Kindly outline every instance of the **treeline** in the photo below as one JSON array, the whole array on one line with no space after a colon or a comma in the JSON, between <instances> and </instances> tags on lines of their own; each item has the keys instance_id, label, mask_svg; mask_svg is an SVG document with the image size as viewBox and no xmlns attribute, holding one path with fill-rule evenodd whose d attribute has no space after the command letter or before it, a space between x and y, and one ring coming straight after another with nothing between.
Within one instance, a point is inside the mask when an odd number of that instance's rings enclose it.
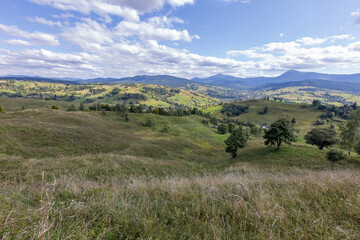
<instances>
[{"instance_id":1,"label":"treeline","mask_svg":"<svg viewBox=\"0 0 360 240\"><path fill-rule=\"evenodd\" d=\"M233 104L224 104L222 109L221 112L222 113L227 115L228 117L232 117L242 115L240 114L248 113L249 110L249 106L245 106Z\"/></svg>"},{"instance_id":2,"label":"treeline","mask_svg":"<svg viewBox=\"0 0 360 240\"><path fill-rule=\"evenodd\" d=\"M323 111L324 113L319 117L321 118L315 121L315 125L323 125L327 122L330 122L334 117L338 117L344 119L344 120L348 120L351 118L352 112L357 111L358 109L357 103L355 103L351 105L346 104L342 106L338 107L334 105L330 106L325 105L320 102L322 101L316 100L313 101L313 106L317 107L317 109Z\"/></svg>"}]
</instances>

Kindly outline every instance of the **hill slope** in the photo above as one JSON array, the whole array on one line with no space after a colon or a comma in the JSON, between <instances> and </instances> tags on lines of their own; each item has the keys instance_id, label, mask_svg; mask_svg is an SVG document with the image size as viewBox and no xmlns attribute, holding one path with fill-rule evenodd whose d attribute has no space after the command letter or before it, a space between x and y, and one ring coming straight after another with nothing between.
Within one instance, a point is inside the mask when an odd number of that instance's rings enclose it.
<instances>
[{"instance_id":1,"label":"hill slope","mask_svg":"<svg viewBox=\"0 0 360 240\"><path fill-rule=\"evenodd\" d=\"M216 130L202 124L200 116L173 117L155 116L156 124L152 127L143 127L147 114L129 114L130 121L126 122L118 115L113 113L101 114L97 112L66 112L59 110L33 109L0 114L0 233L1 237L32 239L36 238L53 239L77 238L94 239L188 239L192 238L203 239L237 238L256 239L286 239L301 238L308 239L341 238L345 236L354 239L360 238L358 217L360 213L357 208L360 191L359 164L355 157L336 165L336 170L331 172L329 163L325 159L325 153L300 142L284 147L279 151L263 145L263 139L253 137L244 149L240 149L238 158L233 159L224 151L226 135L217 134ZM292 115L296 113L305 117L297 123L305 129L311 120L311 108L290 107L286 104L274 103L279 111ZM250 102L254 111L262 108L263 102ZM160 131L166 121L172 127L170 132ZM269 117L275 118L275 105L270 105ZM0 104L7 108L5 98L0 98ZM20 99L27 109L26 101L35 101L31 99Z\"/></svg>"}]
</instances>

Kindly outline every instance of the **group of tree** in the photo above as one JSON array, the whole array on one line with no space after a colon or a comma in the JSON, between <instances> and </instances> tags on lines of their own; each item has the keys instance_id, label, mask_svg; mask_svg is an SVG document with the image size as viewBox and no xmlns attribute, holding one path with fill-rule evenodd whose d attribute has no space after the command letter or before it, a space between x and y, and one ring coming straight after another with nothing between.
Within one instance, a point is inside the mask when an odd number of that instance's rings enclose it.
<instances>
[{"instance_id":1,"label":"group of tree","mask_svg":"<svg viewBox=\"0 0 360 240\"><path fill-rule=\"evenodd\" d=\"M265 145L275 145L279 150L283 143L290 144L296 141L292 122L285 118L280 118L271 124L269 129L265 131L263 138L265 139ZM304 138L306 143L317 146L319 150L331 147L339 143L337 136L337 132L332 128L321 128L317 127L307 133ZM360 113L356 111L341 129L341 145L349 148L349 155L352 148L358 146L359 151L358 152L360 155L360 141L359 137L360 119ZM249 133L240 126L238 129L234 130L225 142L226 146L226 152L231 153L234 159L237 155L238 148L244 148L249 138ZM332 162L332 169L335 162L346 159L347 157L343 151L332 147L326 154L327 159ZM227 128L223 125L220 125L224 128Z\"/></svg>"},{"instance_id":2,"label":"group of tree","mask_svg":"<svg viewBox=\"0 0 360 240\"><path fill-rule=\"evenodd\" d=\"M230 103L232 104L224 104L222 109L221 112L222 113L229 117L239 116L240 115L246 113L248 113L249 109L249 106L245 106L234 104Z\"/></svg>"},{"instance_id":3,"label":"group of tree","mask_svg":"<svg viewBox=\"0 0 360 240\"><path fill-rule=\"evenodd\" d=\"M280 147L283 143L290 144L296 141L294 131L293 124L287 118L281 118L271 124L269 129L265 131L263 138L265 139L265 145L276 145L277 149L280 149ZM226 146L226 152L231 153L233 158L237 157L237 152L239 148L245 147L250 135L248 131L247 131L241 126L233 131L229 137L225 142Z\"/></svg>"}]
</instances>

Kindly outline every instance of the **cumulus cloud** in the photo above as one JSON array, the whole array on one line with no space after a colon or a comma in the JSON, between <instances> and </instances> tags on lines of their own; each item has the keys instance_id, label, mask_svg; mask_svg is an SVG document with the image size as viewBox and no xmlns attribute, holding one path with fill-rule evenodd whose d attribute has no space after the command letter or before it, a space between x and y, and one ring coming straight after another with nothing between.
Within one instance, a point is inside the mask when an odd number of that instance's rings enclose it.
<instances>
[{"instance_id":1,"label":"cumulus cloud","mask_svg":"<svg viewBox=\"0 0 360 240\"><path fill-rule=\"evenodd\" d=\"M229 57L243 56L252 59L256 59L256 64L260 70L281 71L292 69L300 69L304 70L309 69L318 69L334 65L347 64L353 64L358 65L360 61L360 43L358 42L345 45L329 45L324 43L333 43L337 40L353 40L354 38L350 35L338 35L325 38L317 39L306 37L294 41L286 42L274 42L266 44L260 47L256 47L245 50L236 50L228 51L227 53Z\"/></svg>"},{"instance_id":2,"label":"cumulus cloud","mask_svg":"<svg viewBox=\"0 0 360 240\"><path fill-rule=\"evenodd\" d=\"M5 74L12 74L22 72L20 73L32 75L43 74L45 70L53 76L68 75L66 74L72 75L77 74L82 71L90 71L96 74L99 70L92 63L99 61L99 57L85 53L73 53L71 54L57 53L43 49L27 49L19 51L12 51L4 49L0 49L0 70Z\"/></svg>"},{"instance_id":3,"label":"cumulus cloud","mask_svg":"<svg viewBox=\"0 0 360 240\"><path fill-rule=\"evenodd\" d=\"M99 0L75 0L77 1L71 0L30 0L30 1L41 5L45 5L62 10L71 11L75 11L79 12L83 14L90 15L90 13L95 13L106 18L110 15L114 15L123 17L128 20L133 21L139 21L139 17L137 11L133 9L119 5L111 4L107 2Z\"/></svg>"},{"instance_id":4,"label":"cumulus cloud","mask_svg":"<svg viewBox=\"0 0 360 240\"><path fill-rule=\"evenodd\" d=\"M0 24L0 32L3 32L9 35L23 38L31 40L31 45L41 45L58 46L59 42L54 35L49 34L40 32L31 32L23 31L18 28L15 26L10 26L2 24Z\"/></svg>"},{"instance_id":5,"label":"cumulus cloud","mask_svg":"<svg viewBox=\"0 0 360 240\"><path fill-rule=\"evenodd\" d=\"M35 22L41 24L51 26L55 26L62 27L62 26L61 22L57 21L48 20L44 18L38 17L28 17L27 20L31 22Z\"/></svg>"},{"instance_id":6,"label":"cumulus cloud","mask_svg":"<svg viewBox=\"0 0 360 240\"><path fill-rule=\"evenodd\" d=\"M164 5L168 4L173 7L179 7L183 6L187 4L193 4L195 0L75 0L29 0L30 1L42 5L50 6L61 10L70 11L75 11L79 12L83 14L90 15L90 13L94 13L104 18L105 20L110 21L110 15L120 16L129 21L133 21L137 22L140 21L139 14L143 14L149 12L162 9Z\"/></svg>"}]
</instances>

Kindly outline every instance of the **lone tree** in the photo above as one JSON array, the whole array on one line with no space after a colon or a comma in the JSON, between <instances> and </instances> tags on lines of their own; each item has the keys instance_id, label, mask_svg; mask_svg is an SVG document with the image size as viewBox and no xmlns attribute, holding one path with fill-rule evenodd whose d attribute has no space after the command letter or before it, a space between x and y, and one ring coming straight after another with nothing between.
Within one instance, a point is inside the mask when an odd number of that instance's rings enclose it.
<instances>
[{"instance_id":1,"label":"lone tree","mask_svg":"<svg viewBox=\"0 0 360 240\"><path fill-rule=\"evenodd\" d=\"M335 162L342 161L340 160L344 160L348 157L347 156L343 151L336 149L331 149L327 152L326 156L327 158L327 160L331 161L332 165L331 163L331 167L333 170Z\"/></svg>"},{"instance_id":2,"label":"lone tree","mask_svg":"<svg viewBox=\"0 0 360 240\"><path fill-rule=\"evenodd\" d=\"M348 153L350 156L352 148L356 145L359 139L360 121L360 114L358 110L356 113L352 113L349 120L345 123L347 124L341 126L340 129L340 140L341 138L340 144L344 147L348 149Z\"/></svg>"},{"instance_id":3,"label":"lone tree","mask_svg":"<svg viewBox=\"0 0 360 240\"><path fill-rule=\"evenodd\" d=\"M247 131L246 131L240 126L238 129L234 130L225 142L226 146L226 152L231 153L233 158L234 158L237 156L237 152L239 148L244 148L249 138L249 135Z\"/></svg>"},{"instance_id":4,"label":"lone tree","mask_svg":"<svg viewBox=\"0 0 360 240\"><path fill-rule=\"evenodd\" d=\"M291 142L296 142L295 138L294 131L293 127L290 121L285 118L281 118L271 124L269 129L265 131L264 137L265 141L265 145L277 145L277 149L280 149L280 147L282 143L291 144Z\"/></svg>"},{"instance_id":5,"label":"lone tree","mask_svg":"<svg viewBox=\"0 0 360 240\"><path fill-rule=\"evenodd\" d=\"M268 113L268 106L266 106L262 112L259 112L259 114L263 115Z\"/></svg>"},{"instance_id":6,"label":"lone tree","mask_svg":"<svg viewBox=\"0 0 360 240\"><path fill-rule=\"evenodd\" d=\"M338 139L335 138L337 134L335 130L328 128L315 128L308 132L305 136L306 143L317 146L319 150L323 150L324 147L329 147L334 145L338 143Z\"/></svg>"},{"instance_id":7,"label":"lone tree","mask_svg":"<svg viewBox=\"0 0 360 240\"><path fill-rule=\"evenodd\" d=\"M219 123L218 129L218 133L221 134L225 134L229 132L229 126L226 124L221 123L220 125Z\"/></svg>"}]
</instances>

